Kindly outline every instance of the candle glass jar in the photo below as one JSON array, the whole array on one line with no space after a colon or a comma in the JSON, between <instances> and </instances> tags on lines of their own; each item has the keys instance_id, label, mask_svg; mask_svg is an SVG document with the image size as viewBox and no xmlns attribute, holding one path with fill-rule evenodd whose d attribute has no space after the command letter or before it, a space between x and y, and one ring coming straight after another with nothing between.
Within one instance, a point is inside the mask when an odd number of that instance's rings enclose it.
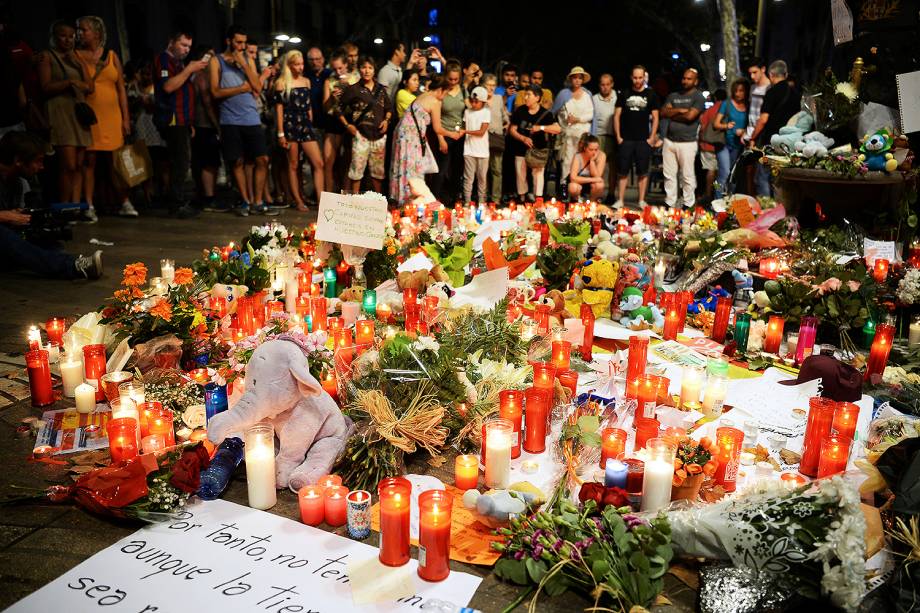
<instances>
[{"instance_id":1,"label":"candle glass jar","mask_svg":"<svg viewBox=\"0 0 920 613\"><path fill-rule=\"evenodd\" d=\"M499 417L511 421L513 425L513 434L512 459L519 457L521 453L522 423L524 398L524 393L519 390L503 390L499 392Z\"/></svg>"},{"instance_id":2,"label":"candle glass jar","mask_svg":"<svg viewBox=\"0 0 920 613\"><path fill-rule=\"evenodd\" d=\"M627 432L619 428L604 428L601 433L601 450L600 467L605 468L607 464L607 460L618 458L625 450L625 446L627 439Z\"/></svg>"},{"instance_id":3,"label":"candle glass jar","mask_svg":"<svg viewBox=\"0 0 920 613\"><path fill-rule=\"evenodd\" d=\"M41 407L51 405L54 401L48 351L44 350L33 350L25 354L32 407Z\"/></svg>"},{"instance_id":4,"label":"candle glass jar","mask_svg":"<svg viewBox=\"0 0 920 613\"><path fill-rule=\"evenodd\" d=\"M346 497L346 511L347 529L350 537L356 539L362 540L368 537L370 533L371 519L371 494L363 490L357 490L348 493Z\"/></svg>"},{"instance_id":5,"label":"candle glass jar","mask_svg":"<svg viewBox=\"0 0 920 613\"><path fill-rule=\"evenodd\" d=\"M717 299L712 330L710 338L718 343L724 343L728 327L732 304L732 297L721 297Z\"/></svg>"},{"instance_id":6,"label":"candle glass jar","mask_svg":"<svg viewBox=\"0 0 920 613\"><path fill-rule=\"evenodd\" d=\"M130 398L136 405L140 405L145 402L145 387L143 382L137 381L131 381L120 384L118 388L120 397L125 398Z\"/></svg>"},{"instance_id":7,"label":"candle glass jar","mask_svg":"<svg viewBox=\"0 0 920 613\"><path fill-rule=\"evenodd\" d=\"M571 346L570 342L563 340L554 340L552 343L552 348L551 361L557 371L564 371L568 369L570 364Z\"/></svg>"},{"instance_id":8,"label":"candle glass jar","mask_svg":"<svg viewBox=\"0 0 920 613\"><path fill-rule=\"evenodd\" d=\"M529 453L543 453L545 449L547 418L549 410L549 402L545 391L532 386L525 391L525 415L523 449Z\"/></svg>"},{"instance_id":9,"label":"candle glass jar","mask_svg":"<svg viewBox=\"0 0 920 613\"><path fill-rule=\"evenodd\" d=\"M632 496L636 496L641 495L644 475L644 462L636 458L621 458L623 462L627 465L627 478L625 490Z\"/></svg>"},{"instance_id":10,"label":"candle glass jar","mask_svg":"<svg viewBox=\"0 0 920 613\"><path fill-rule=\"evenodd\" d=\"M553 393L556 368L552 363L542 362L532 362L533 374L533 387L546 391L551 395Z\"/></svg>"},{"instance_id":11,"label":"candle glass jar","mask_svg":"<svg viewBox=\"0 0 920 613\"><path fill-rule=\"evenodd\" d=\"M805 359L811 355L816 339L818 320L816 317L806 316L801 319L796 348L795 359L796 364L801 364Z\"/></svg>"},{"instance_id":12,"label":"candle glass jar","mask_svg":"<svg viewBox=\"0 0 920 613\"><path fill-rule=\"evenodd\" d=\"M821 442L831 433L837 403L829 398L819 397L812 397L809 401L809 409L799 467L799 473L811 477L817 476Z\"/></svg>"},{"instance_id":13,"label":"candle glass jar","mask_svg":"<svg viewBox=\"0 0 920 613\"><path fill-rule=\"evenodd\" d=\"M473 455L460 454L455 458L455 487L464 492L471 489L476 489L478 485L478 478L479 474L478 459Z\"/></svg>"},{"instance_id":14,"label":"candle glass jar","mask_svg":"<svg viewBox=\"0 0 920 613\"><path fill-rule=\"evenodd\" d=\"M638 378L638 405L636 411L636 415L646 418L654 418L657 405L658 393L658 379L657 375L645 374Z\"/></svg>"},{"instance_id":15,"label":"candle glass jar","mask_svg":"<svg viewBox=\"0 0 920 613\"><path fill-rule=\"evenodd\" d=\"M298 499L302 522L307 525L313 526L317 526L323 522L325 518L325 503L323 493L323 488L313 485L308 485L301 488L298 493Z\"/></svg>"},{"instance_id":16,"label":"candle glass jar","mask_svg":"<svg viewBox=\"0 0 920 613\"><path fill-rule=\"evenodd\" d=\"M676 446L664 438L651 438L646 445L646 458L643 478L641 511L657 511L666 507L670 503L672 484L674 473L674 461L676 453Z\"/></svg>"},{"instance_id":17,"label":"candle glass jar","mask_svg":"<svg viewBox=\"0 0 920 613\"><path fill-rule=\"evenodd\" d=\"M410 522L411 484L407 479L400 477L383 479L378 485L380 517L380 544L379 559L382 564L395 567L405 565L410 560Z\"/></svg>"},{"instance_id":18,"label":"candle glass jar","mask_svg":"<svg viewBox=\"0 0 920 613\"><path fill-rule=\"evenodd\" d=\"M333 486L325 488L324 495L324 505L325 523L331 526L336 527L344 525L347 519L346 500L349 490L343 486Z\"/></svg>"},{"instance_id":19,"label":"candle glass jar","mask_svg":"<svg viewBox=\"0 0 920 613\"><path fill-rule=\"evenodd\" d=\"M110 402L120 397L119 386L133 380L133 373L126 371L116 371L104 374L101 378L102 385L106 400Z\"/></svg>"},{"instance_id":20,"label":"candle glass jar","mask_svg":"<svg viewBox=\"0 0 920 613\"><path fill-rule=\"evenodd\" d=\"M327 312L328 306L326 298L321 296L311 298L311 314L312 330L313 332L322 331L327 331Z\"/></svg>"},{"instance_id":21,"label":"candle glass jar","mask_svg":"<svg viewBox=\"0 0 920 613\"><path fill-rule=\"evenodd\" d=\"M640 417L636 417L635 422L636 429L635 444L635 450L644 449L649 440L658 438L660 429L660 422L656 419Z\"/></svg>"},{"instance_id":22,"label":"candle glass jar","mask_svg":"<svg viewBox=\"0 0 920 613\"><path fill-rule=\"evenodd\" d=\"M106 431L108 436L111 459L113 464L134 458L138 455L138 445L137 422L134 418L123 417L125 418L110 419L106 425Z\"/></svg>"},{"instance_id":23,"label":"candle glass jar","mask_svg":"<svg viewBox=\"0 0 920 613\"><path fill-rule=\"evenodd\" d=\"M375 315L377 302L376 291L373 289L364 289L362 296L362 308L365 314L370 315Z\"/></svg>"},{"instance_id":24,"label":"candle glass jar","mask_svg":"<svg viewBox=\"0 0 920 613\"><path fill-rule=\"evenodd\" d=\"M645 369L647 361L647 354L649 342L649 338L644 336L631 336L629 340L628 359L626 378L627 381L638 379L638 377L645 373Z\"/></svg>"},{"instance_id":25,"label":"candle glass jar","mask_svg":"<svg viewBox=\"0 0 920 613\"><path fill-rule=\"evenodd\" d=\"M561 385L570 391L573 399L577 398L578 372L573 370L565 370L563 371L557 371L557 377Z\"/></svg>"},{"instance_id":26,"label":"candle glass jar","mask_svg":"<svg viewBox=\"0 0 920 613\"><path fill-rule=\"evenodd\" d=\"M866 366L864 380L869 381L873 375L882 375L885 369L894 339L895 331L895 327L890 324L877 324L876 329L875 336L871 346L868 360Z\"/></svg>"},{"instance_id":27,"label":"candle glass jar","mask_svg":"<svg viewBox=\"0 0 920 613\"><path fill-rule=\"evenodd\" d=\"M716 458L719 463L714 476L716 484L722 486L727 493L735 491L736 483L744 437L744 432L732 427L721 427L716 430L715 440L716 448Z\"/></svg>"},{"instance_id":28,"label":"candle glass jar","mask_svg":"<svg viewBox=\"0 0 920 613\"><path fill-rule=\"evenodd\" d=\"M104 344L92 344L83 346L83 353L84 381L96 389L96 402L102 402L106 398L101 379L106 372L106 350Z\"/></svg>"},{"instance_id":29,"label":"candle glass jar","mask_svg":"<svg viewBox=\"0 0 920 613\"><path fill-rule=\"evenodd\" d=\"M784 322L784 318L777 315L771 315L767 325L763 347L764 351L768 353L775 354L779 353L783 336Z\"/></svg>"},{"instance_id":30,"label":"candle glass jar","mask_svg":"<svg viewBox=\"0 0 920 613\"><path fill-rule=\"evenodd\" d=\"M550 329L550 318L551 306L548 304L536 304L534 307L534 319L537 324L537 334L544 337L549 335Z\"/></svg>"},{"instance_id":31,"label":"candle glass jar","mask_svg":"<svg viewBox=\"0 0 920 613\"><path fill-rule=\"evenodd\" d=\"M821 442L817 472L817 478L823 478L844 472L847 466L852 440L846 437L838 435L832 435L824 438Z\"/></svg>"},{"instance_id":32,"label":"candle glass jar","mask_svg":"<svg viewBox=\"0 0 920 613\"><path fill-rule=\"evenodd\" d=\"M63 318L53 317L46 320L46 331L49 341L59 346L63 346L63 334L65 330L65 322Z\"/></svg>"},{"instance_id":33,"label":"candle glass jar","mask_svg":"<svg viewBox=\"0 0 920 613\"><path fill-rule=\"evenodd\" d=\"M582 303L580 313L580 315L584 329L581 351L582 359L587 362L592 362L592 353L594 341L595 316L589 304Z\"/></svg>"},{"instance_id":34,"label":"candle glass jar","mask_svg":"<svg viewBox=\"0 0 920 613\"><path fill-rule=\"evenodd\" d=\"M506 489L510 483L510 471L511 451L513 436L513 425L510 420L498 418L485 423L486 450L484 478L486 488Z\"/></svg>"},{"instance_id":35,"label":"candle glass jar","mask_svg":"<svg viewBox=\"0 0 920 613\"><path fill-rule=\"evenodd\" d=\"M685 410L698 407L705 377L703 370L697 367L688 365L683 367L681 381L680 407Z\"/></svg>"},{"instance_id":36,"label":"candle glass jar","mask_svg":"<svg viewBox=\"0 0 920 613\"><path fill-rule=\"evenodd\" d=\"M746 352L751 323L751 316L747 313L741 313L736 316L733 338L736 344L738 351L742 353Z\"/></svg>"},{"instance_id":37,"label":"candle glass jar","mask_svg":"<svg viewBox=\"0 0 920 613\"><path fill-rule=\"evenodd\" d=\"M832 424L832 432L837 435L850 439L854 439L860 408L857 404L849 402L838 402L834 412Z\"/></svg>"},{"instance_id":38,"label":"candle glass jar","mask_svg":"<svg viewBox=\"0 0 920 613\"><path fill-rule=\"evenodd\" d=\"M274 506L278 500L275 487L276 478L274 442L274 429L271 423L261 422L247 428L244 433L246 473L249 506L256 509L265 510Z\"/></svg>"},{"instance_id":39,"label":"candle glass jar","mask_svg":"<svg viewBox=\"0 0 920 613\"><path fill-rule=\"evenodd\" d=\"M452 507L452 495L442 490L428 490L419 495L419 542L418 573L419 577L425 580L434 582L443 580L450 574L449 563Z\"/></svg>"}]
</instances>

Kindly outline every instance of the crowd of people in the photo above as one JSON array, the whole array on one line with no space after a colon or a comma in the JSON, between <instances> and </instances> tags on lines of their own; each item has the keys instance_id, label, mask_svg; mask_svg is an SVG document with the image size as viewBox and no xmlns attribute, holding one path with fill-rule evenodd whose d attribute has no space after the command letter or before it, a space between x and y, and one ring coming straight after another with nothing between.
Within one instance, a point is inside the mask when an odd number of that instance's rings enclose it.
<instances>
[{"instance_id":1,"label":"crowd of people","mask_svg":"<svg viewBox=\"0 0 920 613\"><path fill-rule=\"evenodd\" d=\"M577 65L565 75L565 87L555 93L544 85L544 71L502 63L496 73L485 72L477 61L447 58L435 47L409 50L402 42L392 44L383 63L347 42L326 57L321 48L291 49L261 66L258 45L240 26L230 27L220 48L198 44L190 31L175 30L159 54L125 63L107 45L106 25L100 17L85 16L75 22L55 21L49 29L49 48L25 62L4 58L4 72L14 76L15 89L7 90L0 133L29 129L53 147L56 177L46 181L47 201L85 203L84 220L97 221L97 201L107 212L132 217L157 202L179 219L194 216L203 210L274 215L287 206L304 212L325 191L359 192L371 188L402 205L410 196L408 179L423 176L441 202L532 200L540 196L601 201L621 208L631 178L638 186L638 206L645 204L652 172L662 177L667 206L692 206L732 190L770 194L770 177L759 164L743 184L730 172L745 149L764 145L799 108L800 98L783 61L750 61L747 75L730 83L729 91L701 92L697 69L685 69L678 91L669 92L664 78L652 82L644 65L633 66L627 86L617 91L612 74L600 74L594 94L591 73ZM125 145L142 141L149 155L150 179L130 191L116 171L115 156ZM232 189L233 198L217 197L222 174Z\"/></svg>"}]
</instances>

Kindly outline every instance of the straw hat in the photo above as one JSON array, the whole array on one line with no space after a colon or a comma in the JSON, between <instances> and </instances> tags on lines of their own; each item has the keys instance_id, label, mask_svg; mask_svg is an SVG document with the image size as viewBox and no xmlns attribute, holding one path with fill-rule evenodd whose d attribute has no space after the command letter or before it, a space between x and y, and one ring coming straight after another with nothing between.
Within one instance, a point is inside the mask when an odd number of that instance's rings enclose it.
<instances>
[{"instance_id":1,"label":"straw hat","mask_svg":"<svg viewBox=\"0 0 920 613\"><path fill-rule=\"evenodd\" d=\"M590 74L586 71L580 66L576 66L572 68L567 76L568 79L574 75L581 74L584 78L584 83L589 82L591 78Z\"/></svg>"}]
</instances>

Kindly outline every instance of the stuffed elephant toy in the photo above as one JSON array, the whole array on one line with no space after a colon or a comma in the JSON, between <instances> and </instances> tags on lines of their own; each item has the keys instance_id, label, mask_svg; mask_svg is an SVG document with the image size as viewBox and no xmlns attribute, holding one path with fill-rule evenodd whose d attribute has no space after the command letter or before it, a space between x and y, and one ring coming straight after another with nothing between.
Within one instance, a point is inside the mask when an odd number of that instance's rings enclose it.
<instances>
[{"instance_id":1,"label":"stuffed elephant toy","mask_svg":"<svg viewBox=\"0 0 920 613\"><path fill-rule=\"evenodd\" d=\"M336 403L309 371L306 348L293 336L282 335L265 342L254 350L246 369L245 392L231 409L213 417L207 424L208 438L217 445L227 437L242 433L248 427L262 421L271 422L280 444L276 460L276 487L281 488L290 487L294 492L331 472L334 463L354 431L354 424L340 409Z\"/></svg>"}]
</instances>

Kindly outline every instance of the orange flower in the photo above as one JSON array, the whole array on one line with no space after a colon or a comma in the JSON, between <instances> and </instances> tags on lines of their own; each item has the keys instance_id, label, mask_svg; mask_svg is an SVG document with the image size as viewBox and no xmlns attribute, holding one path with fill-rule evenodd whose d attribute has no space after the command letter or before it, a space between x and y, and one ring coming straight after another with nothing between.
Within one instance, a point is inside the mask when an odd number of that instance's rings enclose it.
<instances>
[{"instance_id":1,"label":"orange flower","mask_svg":"<svg viewBox=\"0 0 920 613\"><path fill-rule=\"evenodd\" d=\"M146 282L147 270L146 266L142 263L128 264L124 269L124 276L122 284L126 286L138 286L142 285Z\"/></svg>"},{"instance_id":2,"label":"orange flower","mask_svg":"<svg viewBox=\"0 0 920 613\"><path fill-rule=\"evenodd\" d=\"M150 309L149 313L166 321L170 321L172 316L172 308L166 299L161 299L157 304Z\"/></svg>"},{"instance_id":3,"label":"orange flower","mask_svg":"<svg viewBox=\"0 0 920 613\"><path fill-rule=\"evenodd\" d=\"M191 283L193 279L193 271L189 268L182 267L175 270L174 275L174 283L181 285L186 285Z\"/></svg>"}]
</instances>

